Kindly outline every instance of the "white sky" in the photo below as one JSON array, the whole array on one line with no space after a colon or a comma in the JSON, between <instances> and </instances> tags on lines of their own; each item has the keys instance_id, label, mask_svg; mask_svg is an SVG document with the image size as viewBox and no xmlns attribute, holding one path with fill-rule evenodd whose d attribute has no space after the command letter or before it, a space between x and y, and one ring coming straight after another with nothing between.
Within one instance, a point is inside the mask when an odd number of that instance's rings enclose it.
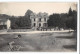
<instances>
[{"instance_id":1,"label":"white sky","mask_svg":"<svg viewBox=\"0 0 80 54\"><path fill-rule=\"evenodd\" d=\"M15 3L11 2L7 2L5 3L0 3L0 14L5 14L17 16L23 16L28 9L29 9L36 13L43 12L47 12L48 14L59 13L67 13L70 7L74 10L77 10L76 4L78 4L73 2L73 3L68 2L64 3L55 3L51 2L41 3L36 2L38 3L32 2L34 3L28 2L30 3L26 2L13 2Z\"/></svg>"}]
</instances>

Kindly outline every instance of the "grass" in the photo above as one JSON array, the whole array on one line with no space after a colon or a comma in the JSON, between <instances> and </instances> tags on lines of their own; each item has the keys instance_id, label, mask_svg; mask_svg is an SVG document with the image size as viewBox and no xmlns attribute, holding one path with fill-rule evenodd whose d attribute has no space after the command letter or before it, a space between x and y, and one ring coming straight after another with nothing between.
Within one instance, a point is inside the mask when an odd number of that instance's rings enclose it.
<instances>
[{"instance_id":1,"label":"grass","mask_svg":"<svg viewBox=\"0 0 80 54\"><path fill-rule=\"evenodd\" d=\"M75 38L76 40L77 36L77 33L75 32L71 32L73 33L72 36L58 36L55 38L66 38L64 39L68 38L67 39Z\"/></svg>"},{"instance_id":2,"label":"grass","mask_svg":"<svg viewBox=\"0 0 80 54\"><path fill-rule=\"evenodd\" d=\"M55 37L58 38L66 38L64 39L68 38L67 39L75 38L72 36L61 36L59 37Z\"/></svg>"},{"instance_id":3,"label":"grass","mask_svg":"<svg viewBox=\"0 0 80 54\"><path fill-rule=\"evenodd\" d=\"M62 47L69 49L75 49L76 50L77 49L76 45L65 45Z\"/></svg>"},{"instance_id":4,"label":"grass","mask_svg":"<svg viewBox=\"0 0 80 54\"><path fill-rule=\"evenodd\" d=\"M15 37L19 35L19 34L0 34L0 51L9 51L9 43L8 45L9 42L13 41L16 42L12 45L20 45L22 48L18 51L53 51L51 52L58 51L72 51L72 52L77 50L75 50L76 42L75 37L71 37L75 35L73 34L75 34L76 37L76 33L59 33L55 32L56 33L39 33L33 34L35 33L31 34L20 34L21 35L21 38L16 38L15 40ZM73 49L70 49L71 48Z\"/></svg>"}]
</instances>

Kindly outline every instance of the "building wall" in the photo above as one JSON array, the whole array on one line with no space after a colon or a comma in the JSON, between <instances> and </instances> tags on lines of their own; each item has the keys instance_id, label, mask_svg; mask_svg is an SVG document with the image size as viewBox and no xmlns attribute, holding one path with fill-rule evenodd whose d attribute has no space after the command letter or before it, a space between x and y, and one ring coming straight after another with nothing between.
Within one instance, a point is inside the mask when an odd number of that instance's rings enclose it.
<instances>
[{"instance_id":1,"label":"building wall","mask_svg":"<svg viewBox=\"0 0 80 54\"><path fill-rule=\"evenodd\" d=\"M8 19L6 23L7 23L7 29L10 29L11 23L12 22Z\"/></svg>"},{"instance_id":2,"label":"building wall","mask_svg":"<svg viewBox=\"0 0 80 54\"><path fill-rule=\"evenodd\" d=\"M0 25L6 25L7 24L6 21L2 21L1 20Z\"/></svg>"},{"instance_id":3,"label":"building wall","mask_svg":"<svg viewBox=\"0 0 80 54\"><path fill-rule=\"evenodd\" d=\"M32 13L30 17L31 21L31 27L36 27L34 28L41 27L46 27L47 26L48 14L46 13L37 13L39 14ZM46 25L45 26L45 24L46 24Z\"/></svg>"},{"instance_id":4,"label":"building wall","mask_svg":"<svg viewBox=\"0 0 80 54\"><path fill-rule=\"evenodd\" d=\"M0 25L0 29L10 29L11 23L12 22L8 19L6 20L1 20Z\"/></svg>"}]
</instances>

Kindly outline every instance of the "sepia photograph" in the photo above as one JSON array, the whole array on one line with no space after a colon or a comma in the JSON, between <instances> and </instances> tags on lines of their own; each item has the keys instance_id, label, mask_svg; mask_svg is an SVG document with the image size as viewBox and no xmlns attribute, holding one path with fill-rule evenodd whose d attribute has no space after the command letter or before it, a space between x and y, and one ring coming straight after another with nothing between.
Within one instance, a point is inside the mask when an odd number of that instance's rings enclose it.
<instances>
[{"instance_id":1,"label":"sepia photograph","mask_svg":"<svg viewBox=\"0 0 80 54\"><path fill-rule=\"evenodd\" d=\"M0 52L77 52L77 11L78 11L77 7L78 3L76 2L0 2Z\"/></svg>"}]
</instances>

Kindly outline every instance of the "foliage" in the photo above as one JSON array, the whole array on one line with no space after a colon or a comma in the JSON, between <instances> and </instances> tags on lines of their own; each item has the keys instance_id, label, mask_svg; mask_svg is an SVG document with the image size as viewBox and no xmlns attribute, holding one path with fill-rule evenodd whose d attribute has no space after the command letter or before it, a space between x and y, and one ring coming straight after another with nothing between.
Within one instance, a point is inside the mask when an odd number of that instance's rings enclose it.
<instances>
[{"instance_id":1,"label":"foliage","mask_svg":"<svg viewBox=\"0 0 80 54\"><path fill-rule=\"evenodd\" d=\"M71 8L70 8L68 13L55 14L49 15L49 18L47 22L48 23L48 27L55 27L64 28L68 28L69 29L70 28L76 30L77 30L77 11L73 10L73 12ZM11 16L4 14L0 14L0 19L8 19L8 17L11 21L11 29L19 29L30 28L31 26L30 14L33 13L31 10L27 10L27 11L24 16L20 16L16 17L17 16Z\"/></svg>"},{"instance_id":2,"label":"foliage","mask_svg":"<svg viewBox=\"0 0 80 54\"><path fill-rule=\"evenodd\" d=\"M72 29L77 30L77 12L75 11L73 11L73 14L68 16L69 20L68 18L66 22L67 27Z\"/></svg>"},{"instance_id":3,"label":"foliage","mask_svg":"<svg viewBox=\"0 0 80 54\"><path fill-rule=\"evenodd\" d=\"M47 20L48 26L49 27L54 27L65 28L68 29L66 28L70 29L69 28L76 30L77 28L77 11L73 10L73 12L71 8L70 7L68 14L65 13L61 14L54 14L50 15L48 21Z\"/></svg>"},{"instance_id":4,"label":"foliage","mask_svg":"<svg viewBox=\"0 0 80 54\"><path fill-rule=\"evenodd\" d=\"M14 29L24 29L32 27L31 26L30 14L33 12L31 10L27 10L27 13L26 11L25 16L18 16L18 18L14 17L11 18L11 28Z\"/></svg>"},{"instance_id":5,"label":"foliage","mask_svg":"<svg viewBox=\"0 0 80 54\"><path fill-rule=\"evenodd\" d=\"M48 25L50 27L55 27L59 26L60 17L59 14L54 14L49 16Z\"/></svg>"}]
</instances>

